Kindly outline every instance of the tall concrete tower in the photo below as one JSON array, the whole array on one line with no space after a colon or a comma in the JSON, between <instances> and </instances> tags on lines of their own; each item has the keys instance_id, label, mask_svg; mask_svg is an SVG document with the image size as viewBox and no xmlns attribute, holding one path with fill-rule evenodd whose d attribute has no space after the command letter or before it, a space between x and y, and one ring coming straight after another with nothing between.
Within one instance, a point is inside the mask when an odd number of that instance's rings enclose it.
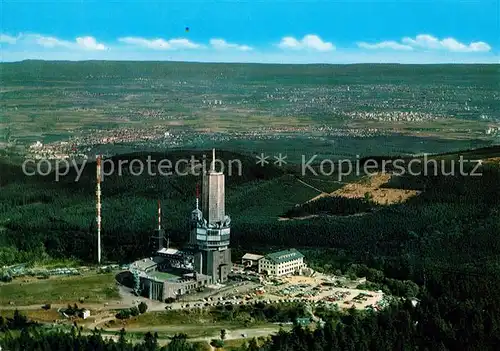
<instances>
[{"instance_id":1,"label":"tall concrete tower","mask_svg":"<svg viewBox=\"0 0 500 351\"><path fill-rule=\"evenodd\" d=\"M194 262L195 271L210 276L214 283L226 281L231 268L231 252L229 248L230 238L230 218L225 214L224 199L224 174L215 170L215 150L214 148L212 164L210 170L203 175L202 182L202 206L201 211L196 208L192 215L192 232L190 241L197 251Z\"/></svg>"},{"instance_id":2,"label":"tall concrete tower","mask_svg":"<svg viewBox=\"0 0 500 351\"><path fill-rule=\"evenodd\" d=\"M208 222L208 224L223 222L225 217L224 190L224 173L215 171L215 148L213 152L211 168L207 173L203 175L202 184L202 192L203 196L202 201L202 212L204 217Z\"/></svg>"}]
</instances>

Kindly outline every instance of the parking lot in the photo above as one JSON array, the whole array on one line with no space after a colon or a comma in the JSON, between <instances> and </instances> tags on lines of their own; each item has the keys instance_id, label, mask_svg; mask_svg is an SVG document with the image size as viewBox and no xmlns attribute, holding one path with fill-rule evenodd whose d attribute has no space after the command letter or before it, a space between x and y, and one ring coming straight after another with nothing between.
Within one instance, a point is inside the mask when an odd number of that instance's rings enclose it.
<instances>
[{"instance_id":1,"label":"parking lot","mask_svg":"<svg viewBox=\"0 0 500 351\"><path fill-rule=\"evenodd\" d=\"M219 290L187 297L182 302L169 305L167 309L201 308L214 306L231 305L237 305L262 302L267 304L293 302L305 302L341 308L349 308L364 309L368 308L381 309L384 304L384 294L380 291L371 291L354 288L360 282L348 280L344 277L337 277L319 274L312 276L290 276L275 278L263 278L260 283L248 281L230 283Z\"/></svg>"}]
</instances>

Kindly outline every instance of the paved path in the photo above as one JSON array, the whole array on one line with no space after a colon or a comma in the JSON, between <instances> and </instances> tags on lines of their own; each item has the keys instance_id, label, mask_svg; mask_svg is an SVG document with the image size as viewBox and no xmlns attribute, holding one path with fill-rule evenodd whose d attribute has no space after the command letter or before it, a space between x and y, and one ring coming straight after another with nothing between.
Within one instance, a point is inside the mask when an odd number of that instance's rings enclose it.
<instances>
[{"instance_id":1,"label":"paved path","mask_svg":"<svg viewBox=\"0 0 500 351\"><path fill-rule=\"evenodd\" d=\"M271 327L268 326L264 327L246 328L230 329L226 329L226 340L235 340L252 338L265 337L277 333L280 329L279 325ZM148 327L126 328L126 332L166 332L179 333L186 331L187 327L177 326L156 326L154 327ZM203 341L209 343L213 339L218 339L221 333L217 332L212 335L203 337L187 338L191 341ZM171 340L168 338L160 338L158 341L160 345L165 345ZM122 328L110 328L103 330L110 332L114 331L117 333ZM117 335L106 335L102 336L115 340L119 339ZM189 328L195 328L199 329L199 327L194 327L190 326Z\"/></svg>"},{"instance_id":2,"label":"paved path","mask_svg":"<svg viewBox=\"0 0 500 351\"><path fill-rule=\"evenodd\" d=\"M266 337L273 334L278 332L281 329L278 325L275 327L248 328L235 329L233 330L226 329L226 340L234 340L251 338ZM211 337L197 338L189 339L195 341L206 341L210 342L212 339L220 337L220 333Z\"/></svg>"}]
</instances>

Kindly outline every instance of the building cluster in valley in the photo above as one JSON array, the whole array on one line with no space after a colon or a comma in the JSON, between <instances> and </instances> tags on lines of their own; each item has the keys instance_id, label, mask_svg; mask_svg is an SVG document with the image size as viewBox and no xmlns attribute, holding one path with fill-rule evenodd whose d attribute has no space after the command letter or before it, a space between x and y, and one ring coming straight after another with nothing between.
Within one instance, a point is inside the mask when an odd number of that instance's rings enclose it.
<instances>
[{"instance_id":1,"label":"building cluster in valley","mask_svg":"<svg viewBox=\"0 0 500 351\"><path fill-rule=\"evenodd\" d=\"M183 249L171 248L169 240L161 226L161 205L158 206L158 226L150 240L151 256L134 262L128 267L136 286L136 291L142 295L151 299L161 301L171 298L175 298L210 287L219 288L228 281L228 277L233 271L233 266L231 258L230 239L231 218L225 213L225 178L223 172L217 172L213 161L211 167L202 177L201 207L199 201L199 192L197 192L195 209L191 213L190 221L191 225L188 243ZM261 275L280 276L291 274L300 273L306 268L303 255L295 249L291 249L266 255L246 254L241 262L248 267L253 266ZM212 157L215 162L215 149Z\"/></svg>"}]
</instances>

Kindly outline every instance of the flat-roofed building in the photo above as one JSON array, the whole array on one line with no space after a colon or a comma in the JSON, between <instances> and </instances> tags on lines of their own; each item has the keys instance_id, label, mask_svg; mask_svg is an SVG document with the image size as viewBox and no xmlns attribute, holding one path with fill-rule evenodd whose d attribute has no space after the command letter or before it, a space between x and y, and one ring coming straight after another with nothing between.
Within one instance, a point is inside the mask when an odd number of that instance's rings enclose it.
<instances>
[{"instance_id":1,"label":"flat-roofed building","mask_svg":"<svg viewBox=\"0 0 500 351\"><path fill-rule=\"evenodd\" d=\"M145 258L141 260L135 261L131 266L131 268L140 271L147 273L152 272L157 270L158 266L158 264L162 262L164 260L158 257L154 257L152 258Z\"/></svg>"},{"instance_id":2,"label":"flat-roofed building","mask_svg":"<svg viewBox=\"0 0 500 351\"><path fill-rule=\"evenodd\" d=\"M266 255L258 261L258 273L265 274L273 276L282 276L291 274L300 273L306 266L304 262L304 255L295 249L291 249L273 253Z\"/></svg>"},{"instance_id":3,"label":"flat-roofed building","mask_svg":"<svg viewBox=\"0 0 500 351\"><path fill-rule=\"evenodd\" d=\"M186 294L194 292L212 283L211 277L187 270L178 269L167 272L153 271L147 274L143 272L140 273L140 287L141 295L153 300L163 301L168 298L176 298Z\"/></svg>"},{"instance_id":4,"label":"flat-roofed building","mask_svg":"<svg viewBox=\"0 0 500 351\"><path fill-rule=\"evenodd\" d=\"M250 253L246 253L242 258L242 262L243 266L248 267L250 267L255 266L253 267L258 267L258 262L265 256Z\"/></svg>"}]
</instances>

